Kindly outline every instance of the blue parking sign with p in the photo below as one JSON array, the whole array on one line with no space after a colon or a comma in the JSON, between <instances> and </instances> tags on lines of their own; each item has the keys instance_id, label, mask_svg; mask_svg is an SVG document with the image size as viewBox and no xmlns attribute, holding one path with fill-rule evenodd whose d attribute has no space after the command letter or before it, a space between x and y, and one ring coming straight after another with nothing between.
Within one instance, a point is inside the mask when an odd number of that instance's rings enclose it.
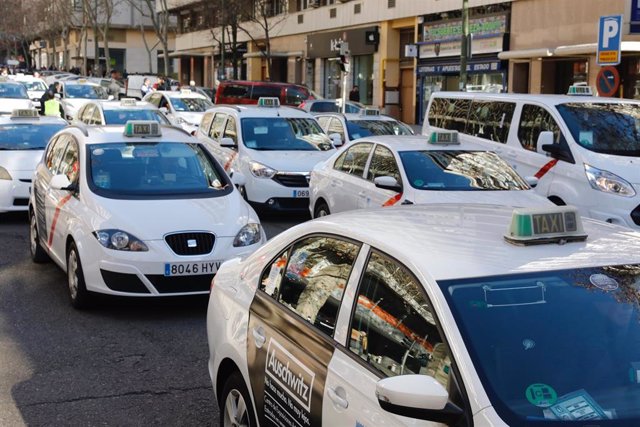
<instances>
[{"instance_id":1,"label":"blue parking sign with p","mask_svg":"<svg viewBox=\"0 0 640 427\"><path fill-rule=\"evenodd\" d=\"M612 65L616 65L620 63L621 57L622 27L622 15L614 15L610 16L600 16L599 25L597 51L597 64L603 66Z\"/></svg>"}]
</instances>

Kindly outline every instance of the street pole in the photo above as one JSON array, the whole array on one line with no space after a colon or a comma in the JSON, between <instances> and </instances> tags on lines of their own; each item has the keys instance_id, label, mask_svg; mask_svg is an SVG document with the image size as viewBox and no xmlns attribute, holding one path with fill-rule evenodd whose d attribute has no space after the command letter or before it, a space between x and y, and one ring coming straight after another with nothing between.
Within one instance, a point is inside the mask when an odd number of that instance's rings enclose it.
<instances>
[{"instance_id":1,"label":"street pole","mask_svg":"<svg viewBox=\"0 0 640 427\"><path fill-rule=\"evenodd\" d=\"M459 87L460 91L466 91L467 83L467 66L469 50L469 17L468 0L463 0L462 11L462 37L461 44L460 67L460 78Z\"/></svg>"},{"instance_id":2,"label":"street pole","mask_svg":"<svg viewBox=\"0 0 640 427\"><path fill-rule=\"evenodd\" d=\"M225 11L224 0L221 0L221 12L222 20L221 24L222 34L221 41L222 39L221 54L221 71L219 74L222 80L226 80L223 78L225 75L225 52L226 48L225 43Z\"/></svg>"}]
</instances>

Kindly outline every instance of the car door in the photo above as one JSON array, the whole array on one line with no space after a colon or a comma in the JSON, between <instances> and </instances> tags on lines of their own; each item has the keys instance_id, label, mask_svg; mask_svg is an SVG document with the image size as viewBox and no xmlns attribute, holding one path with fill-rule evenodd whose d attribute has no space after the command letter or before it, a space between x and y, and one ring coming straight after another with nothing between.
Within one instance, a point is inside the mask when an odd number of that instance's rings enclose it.
<instances>
[{"instance_id":1,"label":"car door","mask_svg":"<svg viewBox=\"0 0 640 427\"><path fill-rule=\"evenodd\" d=\"M216 112L213 116L211 125L206 136L207 146L211 148L212 153L216 159L221 165L225 165L230 155L227 148L221 147L220 140L224 131L225 123L227 119L227 114L219 112Z\"/></svg>"},{"instance_id":2,"label":"car door","mask_svg":"<svg viewBox=\"0 0 640 427\"><path fill-rule=\"evenodd\" d=\"M301 426L322 426L324 384L328 365L335 348L334 333L339 307L361 244L333 236L315 235L303 238L282 252L269 263L263 274L250 309L247 360L258 420L260 425Z\"/></svg>"},{"instance_id":3,"label":"car door","mask_svg":"<svg viewBox=\"0 0 640 427\"><path fill-rule=\"evenodd\" d=\"M365 208L387 206L393 205L400 201L403 193L376 187L374 183L375 178L383 176L390 176L396 179L399 184L402 184L402 177L395 157L392 151L388 148L378 144L376 146L369 164L366 171L366 180L363 184L363 189L358 198L358 208Z\"/></svg>"},{"instance_id":4,"label":"car door","mask_svg":"<svg viewBox=\"0 0 640 427\"><path fill-rule=\"evenodd\" d=\"M443 426L444 424L407 418L386 412L379 405L375 391L377 382L381 379L392 376L413 374L428 375L434 378L448 390L451 400L463 408L461 396L453 379L452 358L433 309L420 283L410 271L397 260L379 251L372 249L365 264L354 301L345 342L337 347L329 365L325 386L325 397L323 401L323 421L325 425L380 426L412 425L417 426ZM343 399L337 401L326 398L331 389Z\"/></svg>"},{"instance_id":5,"label":"car door","mask_svg":"<svg viewBox=\"0 0 640 427\"><path fill-rule=\"evenodd\" d=\"M335 163L325 184L327 187L323 194L326 194L330 212L333 213L356 209L359 207L359 199L363 197L367 182L364 178L364 173L373 147L373 143L363 142L352 145L346 148L343 155L339 156Z\"/></svg>"}]
</instances>

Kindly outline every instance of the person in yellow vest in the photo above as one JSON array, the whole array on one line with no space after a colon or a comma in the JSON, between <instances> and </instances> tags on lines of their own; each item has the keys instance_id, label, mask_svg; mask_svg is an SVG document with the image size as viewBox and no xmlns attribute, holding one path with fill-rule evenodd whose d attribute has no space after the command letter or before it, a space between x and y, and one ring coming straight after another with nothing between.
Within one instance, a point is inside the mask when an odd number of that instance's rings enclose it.
<instances>
[{"instance_id":1,"label":"person in yellow vest","mask_svg":"<svg viewBox=\"0 0 640 427\"><path fill-rule=\"evenodd\" d=\"M62 106L60 102L60 94L55 93L53 98L49 99L50 100L45 101L44 108L45 116L49 116L62 117L64 118L64 111Z\"/></svg>"}]
</instances>

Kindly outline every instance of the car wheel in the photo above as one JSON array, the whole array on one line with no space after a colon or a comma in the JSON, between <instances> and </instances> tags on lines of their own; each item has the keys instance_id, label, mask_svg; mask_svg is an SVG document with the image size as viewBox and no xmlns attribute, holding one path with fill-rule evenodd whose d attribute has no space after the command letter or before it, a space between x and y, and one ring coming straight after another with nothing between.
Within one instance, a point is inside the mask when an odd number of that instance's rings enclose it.
<instances>
[{"instance_id":1,"label":"car wheel","mask_svg":"<svg viewBox=\"0 0 640 427\"><path fill-rule=\"evenodd\" d=\"M220 425L223 427L238 427L242 426L253 427L257 425L253 407L246 386L242 377L239 372L234 372L225 383L221 397L221 408Z\"/></svg>"},{"instance_id":2,"label":"car wheel","mask_svg":"<svg viewBox=\"0 0 640 427\"><path fill-rule=\"evenodd\" d=\"M30 251L33 262L38 263L42 263L46 262L50 259L48 255L42 247L40 243L37 227L37 222L35 214L31 210L29 214L30 224L29 233L30 247Z\"/></svg>"},{"instance_id":3,"label":"car wheel","mask_svg":"<svg viewBox=\"0 0 640 427\"><path fill-rule=\"evenodd\" d=\"M329 215L331 213L327 204L323 202L316 204L316 206L314 212L314 218L318 218Z\"/></svg>"},{"instance_id":4,"label":"car wheel","mask_svg":"<svg viewBox=\"0 0 640 427\"><path fill-rule=\"evenodd\" d=\"M67 258L67 272L68 286L71 304L75 309L80 309L88 307L90 302L90 295L86 288L86 286L81 262L75 243L72 242L68 251Z\"/></svg>"}]
</instances>

